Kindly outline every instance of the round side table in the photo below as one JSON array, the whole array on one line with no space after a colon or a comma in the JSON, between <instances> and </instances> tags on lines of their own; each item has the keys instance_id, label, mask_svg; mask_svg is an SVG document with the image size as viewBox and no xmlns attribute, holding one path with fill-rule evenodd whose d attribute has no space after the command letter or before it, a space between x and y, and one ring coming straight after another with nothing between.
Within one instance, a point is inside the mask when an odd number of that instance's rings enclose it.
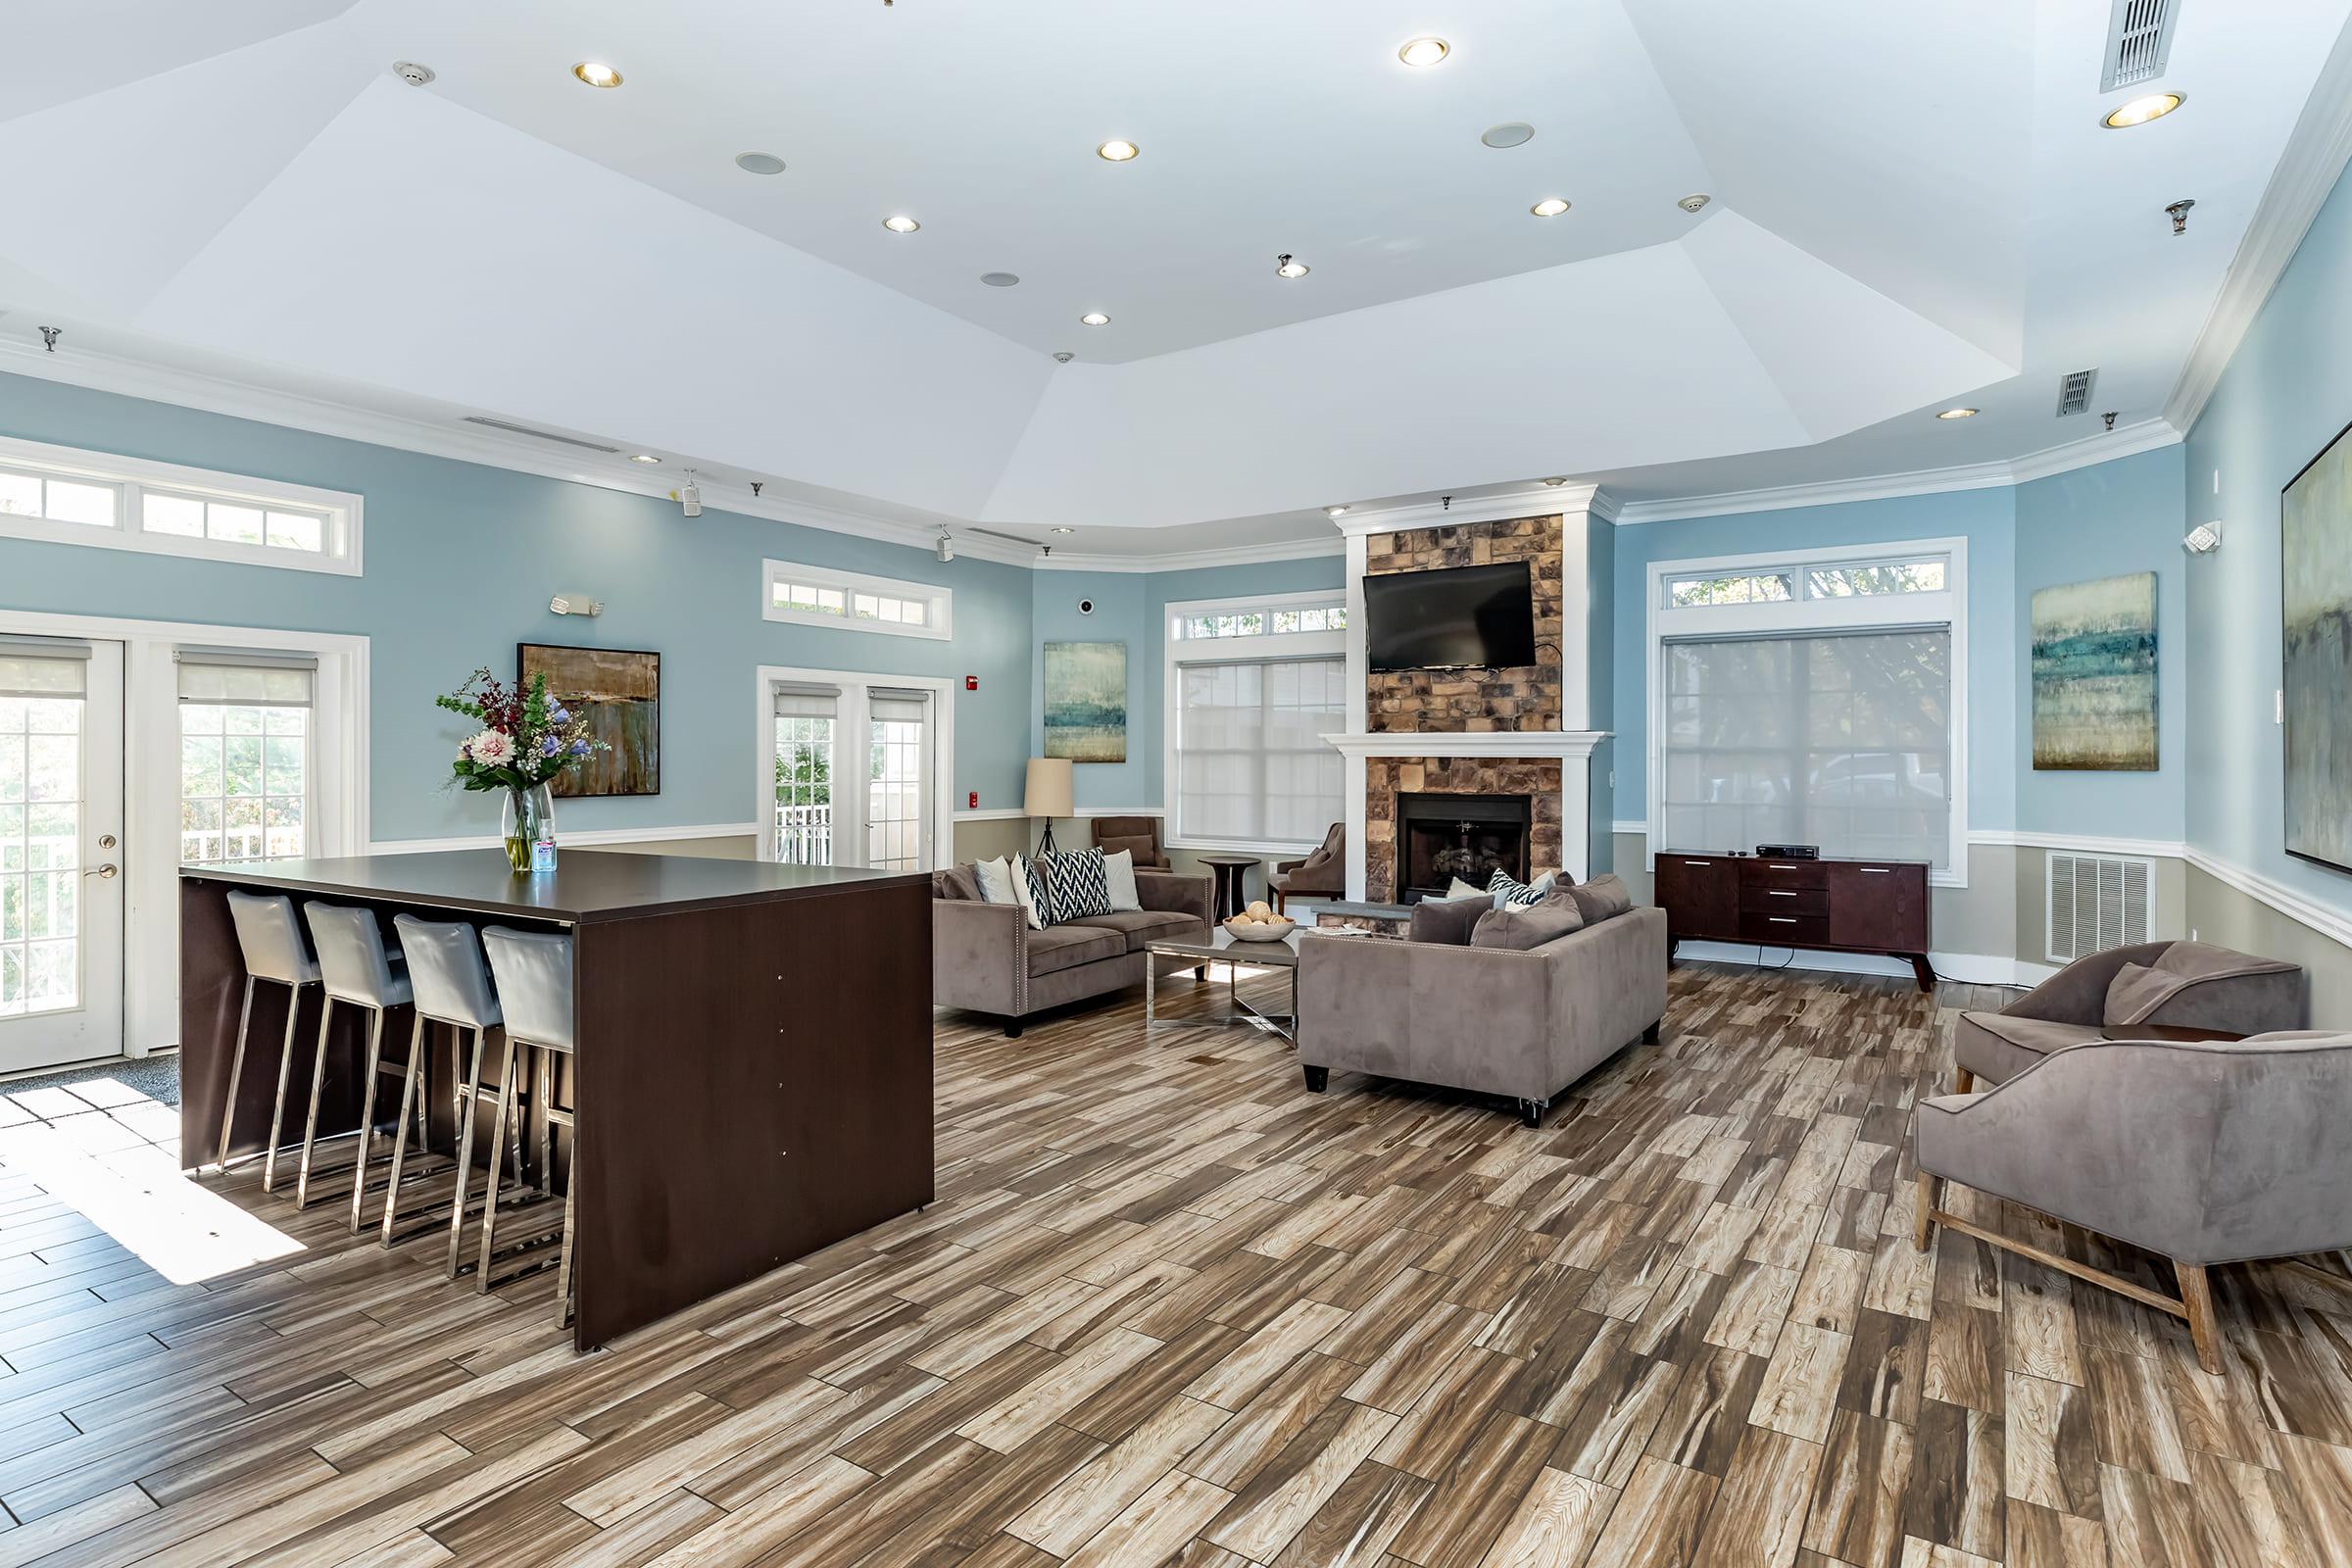
<instances>
[{"instance_id":1,"label":"round side table","mask_svg":"<svg viewBox=\"0 0 2352 1568\"><path fill-rule=\"evenodd\" d=\"M1259 858L1252 856L1206 855L1200 857L1200 862L1211 868L1213 878L1212 910L1215 919L1221 921L1243 912L1248 904L1246 883L1248 871L1260 864Z\"/></svg>"}]
</instances>

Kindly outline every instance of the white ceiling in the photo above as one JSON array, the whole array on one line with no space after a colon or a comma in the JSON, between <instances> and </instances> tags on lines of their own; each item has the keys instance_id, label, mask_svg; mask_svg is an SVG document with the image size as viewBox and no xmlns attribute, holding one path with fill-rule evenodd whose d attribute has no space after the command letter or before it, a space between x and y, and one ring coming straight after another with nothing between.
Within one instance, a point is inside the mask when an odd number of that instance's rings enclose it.
<instances>
[{"instance_id":1,"label":"white ceiling","mask_svg":"<svg viewBox=\"0 0 2352 1568\"><path fill-rule=\"evenodd\" d=\"M1025 530L1073 526L1077 548L1116 555L1312 532L1322 506L1591 475L1631 500L1996 461L2088 434L2096 416L2051 417L2059 373L2098 366L2097 405L2131 426L2162 408L2352 0L2184 0L2166 83L2190 93L2183 113L2127 134L2097 126L2106 7L2093 0L1725 8L1706 0L1307 0L1146 6L690 0L660 8L610 1L87 0L75 8L11 6L0 66L0 187L41 196L0 204L0 338L61 321L69 343L440 421L470 411L594 436L831 506ZM1402 68L1396 45L1434 30L1455 46L1435 70ZM595 92L569 74L581 58L619 66L627 84ZM1526 146L1490 150L1478 132L1507 119L1538 127ZM392 59L424 61L440 79L416 90L389 74ZM2160 209L2196 198L2190 233L2176 240ZM747 149L787 160L770 178L733 166ZM1144 155L1114 167L1092 149L1116 134ZM1304 280L1274 277L1278 250L1313 266ZM1926 416L1949 401L1985 411L1954 424ZM1526 212L1550 194L1576 205L1552 220ZM1716 198L1697 219L1673 204L1692 189ZM892 211L922 220L909 237L879 226Z\"/></svg>"}]
</instances>

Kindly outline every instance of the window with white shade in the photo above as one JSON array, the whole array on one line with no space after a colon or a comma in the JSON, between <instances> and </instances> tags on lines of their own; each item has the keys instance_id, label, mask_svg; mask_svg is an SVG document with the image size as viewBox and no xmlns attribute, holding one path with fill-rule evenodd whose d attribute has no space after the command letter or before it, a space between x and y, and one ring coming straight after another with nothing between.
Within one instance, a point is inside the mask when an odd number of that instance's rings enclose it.
<instances>
[{"instance_id":1,"label":"window with white shade","mask_svg":"<svg viewBox=\"0 0 2352 1568\"><path fill-rule=\"evenodd\" d=\"M770 858L785 864L819 865L834 863L834 760L840 692L832 688L777 687L774 694L774 801Z\"/></svg>"},{"instance_id":2,"label":"window with white shade","mask_svg":"<svg viewBox=\"0 0 2352 1568\"><path fill-rule=\"evenodd\" d=\"M1966 674L1965 540L1901 545L1876 556L1828 551L1654 564L1649 613L1651 666L1650 848L1653 853L1746 850L1763 843L1816 844L1825 856L1926 861L1938 885L1965 885Z\"/></svg>"},{"instance_id":3,"label":"window with white shade","mask_svg":"<svg viewBox=\"0 0 2352 1568\"><path fill-rule=\"evenodd\" d=\"M1324 735L1346 727L1346 660L1318 659L1186 662L1180 666L1175 706L1175 838L1198 842L1287 845L1316 842L1342 813L1343 762Z\"/></svg>"},{"instance_id":4,"label":"window with white shade","mask_svg":"<svg viewBox=\"0 0 2352 1568\"><path fill-rule=\"evenodd\" d=\"M772 815L760 857L784 864L860 865L882 870L918 871L938 864L952 812L942 760L952 754L952 711L946 679L859 674L831 670L762 668L761 679L769 747L762 763L763 784L772 790Z\"/></svg>"},{"instance_id":5,"label":"window with white shade","mask_svg":"<svg viewBox=\"0 0 2352 1568\"><path fill-rule=\"evenodd\" d=\"M39 443L0 437L0 535L203 558L251 564L350 574L361 571L361 496Z\"/></svg>"},{"instance_id":6,"label":"window with white shade","mask_svg":"<svg viewBox=\"0 0 2352 1568\"><path fill-rule=\"evenodd\" d=\"M945 640L952 635L953 593L944 586L881 577L800 564L769 560L763 566L762 612L764 618L825 628L863 631Z\"/></svg>"},{"instance_id":7,"label":"window with white shade","mask_svg":"<svg viewBox=\"0 0 2352 1568\"><path fill-rule=\"evenodd\" d=\"M224 649L183 648L176 651L180 743L180 858L184 864L210 864L301 857L308 850L317 660L313 656Z\"/></svg>"}]
</instances>

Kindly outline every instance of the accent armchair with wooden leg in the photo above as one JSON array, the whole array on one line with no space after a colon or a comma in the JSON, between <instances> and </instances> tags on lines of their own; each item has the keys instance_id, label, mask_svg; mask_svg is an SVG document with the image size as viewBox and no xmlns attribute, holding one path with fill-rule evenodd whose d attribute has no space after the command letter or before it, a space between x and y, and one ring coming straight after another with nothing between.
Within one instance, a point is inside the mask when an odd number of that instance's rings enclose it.
<instances>
[{"instance_id":1,"label":"accent armchair with wooden leg","mask_svg":"<svg viewBox=\"0 0 2352 1568\"><path fill-rule=\"evenodd\" d=\"M2224 1364L2205 1272L2214 1265L2321 1252L2352 1243L2352 1034L2287 1031L2229 1043L2121 1041L2058 1049L1993 1090L1920 1101L1913 1129L1919 1178L1914 1242L1924 1251L1938 1224L2037 1261L2186 1320L2201 1367L2219 1373ZM2180 1291L2177 1298L1978 1226L1938 1206L1945 1181L1960 1183L2173 1259Z\"/></svg>"},{"instance_id":2,"label":"accent armchair with wooden leg","mask_svg":"<svg viewBox=\"0 0 2352 1568\"><path fill-rule=\"evenodd\" d=\"M1277 862L1268 880L1276 912L1283 912L1289 896L1315 896L1337 899L1346 891L1345 829L1341 822L1330 826L1320 846L1304 858Z\"/></svg>"}]
</instances>

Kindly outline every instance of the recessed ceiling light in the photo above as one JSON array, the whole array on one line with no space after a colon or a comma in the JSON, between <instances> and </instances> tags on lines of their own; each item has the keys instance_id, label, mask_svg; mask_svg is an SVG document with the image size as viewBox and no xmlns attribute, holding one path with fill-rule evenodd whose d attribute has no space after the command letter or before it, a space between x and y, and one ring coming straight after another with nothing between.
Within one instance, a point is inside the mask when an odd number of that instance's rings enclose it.
<instances>
[{"instance_id":1,"label":"recessed ceiling light","mask_svg":"<svg viewBox=\"0 0 2352 1568\"><path fill-rule=\"evenodd\" d=\"M1571 205L1567 200L1554 197L1540 201L1532 206L1530 210L1533 215L1542 218L1560 216L1570 210Z\"/></svg>"},{"instance_id":2,"label":"recessed ceiling light","mask_svg":"<svg viewBox=\"0 0 2352 1568\"><path fill-rule=\"evenodd\" d=\"M1336 518L1347 514L1351 509L1347 505L1336 505L1325 507L1326 515Z\"/></svg>"},{"instance_id":3,"label":"recessed ceiling light","mask_svg":"<svg viewBox=\"0 0 2352 1568\"><path fill-rule=\"evenodd\" d=\"M1677 206L1687 213L1695 214L1701 211L1709 204L1711 197L1705 193L1693 193L1678 199Z\"/></svg>"},{"instance_id":4,"label":"recessed ceiling light","mask_svg":"<svg viewBox=\"0 0 2352 1568\"><path fill-rule=\"evenodd\" d=\"M1058 535L1069 535L1075 532L1071 526L1055 526L1049 529L1053 533Z\"/></svg>"},{"instance_id":5,"label":"recessed ceiling light","mask_svg":"<svg viewBox=\"0 0 2352 1568\"><path fill-rule=\"evenodd\" d=\"M658 464L662 461L657 455L640 453L632 456L630 460L634 463L651 465Z\"/></svg>"},{"instance_id":6,"label":"recessed ceiling light","mask_svg":"<svg viewBox=\"0 0 2352 1568\"><path fill-rule=\"evenodd\" d=\"M2185 94L2168 91L2145 95L2129 100L2104 116L2101 123L2108 128L2131 128L2167 116L2184 104Z\"/></svg>"},{"instance_id":7,"label":"recessed ceiling light","mask_svg":"<svg viewBox=\"0 0 2352 1568\"><path fill-rule=\"evenodd\" d=\"M1017 285L1020 280L1017 274L1006 271L991 271L980 274L980 281L989 287L1005 288Z\"/></svg>"},{"instance_id":8,"label":"recessed ceiling light","mask_svg":"<svg viewBox=\"0 0 2352 1568\"><path fill-rule=\"evenodd\" d=\"M754 151L739 154L734 161L738 167L748 172L763 175L773 175L783 172L787 166L783 160L770 153Z\"/></svg>"},{"instance_id":9,"label":"recessed ceiling light","mask_svg":"<svg viewBox=\"0 0 2352 1568\"><path fill-rule=\"evenodd\" d=\"M921 225L914 218L905 215L894 215L885 219L882 225L889 231L900 234L907 234L917 231Z\"/></svg>"},{"instance_id":10,"label":"recessed ceiling light","mask_svg":"<svg viewBox=\"0 0 2352 1568\"><path fill-rule=\"evenodd\" d=\"M1108 324L1110 319L1107 315L1098 312L1092 312L1080 317L1081 323L1091 327L1101 327Z\"/></svg>"},{"instance_id":11,"label":"recessed ceiling light","mask_svg":"<svg viewBox=\"0 0 2352 1568\"><path fill-rule=\"evenodd\" d=\"M1484 145L1496 149L1505 149L1523 145L1535 136L1535 127L1523 122L1510 122L1494 125L1482 133L1481 140Z\"/></svg>"},{"instance_id":12,"label":"recessed ceiling light","mask_svg":"<svg viewBox=\"0 0 2352 1568\"><path fill-rule=\"evenodd\" d=\"M1408 40L1397 49L1398 58L1407 66L1421 68L1433 66L1444 61L1450 52L1449 44L1442 38L1434 36L1422 36Z\"/></svg>"},{"instance_id":13,"label":"recessed ceiling light","mask_svg":"<svg viewBox=\"0 0 2352 1568\"><path fill-rule=\"evenodd\" d=\"M1098 156L1105 161L1116 163L1134 160L1139 156L1140 148L1132 142L1117 137L1098 145Z\"/></svg>"},{"instance_id":14,"label":"recessed ceiling light","mask_svg":"<svg viewBox=\"0 0 2352 1568\"><path fill-rule=\"evenodd\" d=\"M1311 270L1306 264L1299 262L1292 255L1286 253L1278 256L1276 271L1278 276L1287 279L1295 279L1307 275Z\"/></svg>"},{"instance_id":15,"label":"recessed ceiling light","mask_svg":"<svg viewBox=\"0 0 2352 1568\"><path fill-rule=\"evenodd\" d=\"M1559 487L1568 482L1565 476L1547 477L1542 481L1546 487Z\"/></svg>"},{"instance_id":16,"label":"recessed ceiling light","mask_svg":"<svg viewBox=\"0 0 2352 1568\"><path fill-rule=\"evenodd\" d=\"M589 61L576 64L572 74L585 84L599 88L615 88L623 82L622 74L614 68L605 63Z\"/></svg>"},{"instance_id":17,"label":"recessed ceiling light","mask_svg":"<svg viewBox=\"0 0 2352 1568\"><path fill-rule=\"evenodd\" d=\"M1938 412L1935 416L1940 420L1956 420L1971 417L1978 414L1979 410L1971 407L1953 407Z\"/></svg>"}]
</instances>

